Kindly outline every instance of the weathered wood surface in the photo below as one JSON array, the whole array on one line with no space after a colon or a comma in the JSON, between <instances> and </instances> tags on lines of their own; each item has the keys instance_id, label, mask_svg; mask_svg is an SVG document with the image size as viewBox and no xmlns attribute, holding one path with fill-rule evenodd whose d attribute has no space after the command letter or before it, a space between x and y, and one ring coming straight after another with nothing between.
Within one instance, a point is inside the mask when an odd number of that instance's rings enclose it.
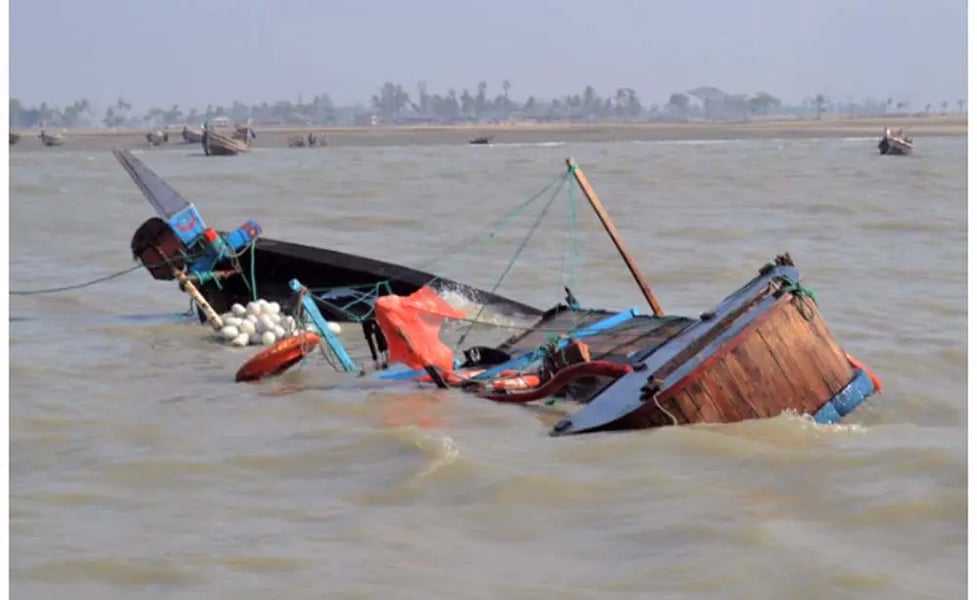
<instances>
[{"instance_id":1,"label":"weathered wood surface","mask_svg":"<svg viewBox=\"0 0 977 600\"><path fill-rule=\"evenodd\" d=\"M701 364L671 387L657 392L650 386L645 410L633 415L631 425L658 426L676 424L735 422L749 419L774 417L790 409L800 414L812 414L848 384L854 373L843 351L837 344L811 300L796 298L788 294L782 297L742 331L709 356L700 357Z\"/></svg>"}]
</instances>

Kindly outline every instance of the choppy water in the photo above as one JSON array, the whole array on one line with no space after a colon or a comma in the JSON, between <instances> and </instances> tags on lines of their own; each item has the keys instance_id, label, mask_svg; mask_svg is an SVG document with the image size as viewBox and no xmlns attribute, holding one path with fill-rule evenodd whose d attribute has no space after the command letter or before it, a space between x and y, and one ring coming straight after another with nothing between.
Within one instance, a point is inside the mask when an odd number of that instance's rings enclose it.
<instances>
[{"instance_id":1,"label":"choppy water","mask_svg":"<svg viewBox=\"0 0 977 600\"><path fill-rule=\"evenodd\" d=\"M779 252L790 251L840 343L879 374L886 388L839 427L819 427L793 417L731 425L550 439L546 415L458 394L372 387L319 365L261 385L233 385L233 373L254 350L217 347L200 327L176 316L187 304L174 286L152 281L143 270L91 287L59 294L11 297L10 348L10 577L15 598L352 598L946 598L962 596L966 579L966 144L962 138L920 138L915 158L878 157L872 139L295 149L263 149L235 158L201 158L197 147L143 151L145 162L198 204L209 224L228 228L255 217L268 235L424 266L486 288L496 281L533 214L503 229L492 243L454 259L438 255L557 176L568 153L583 165L668 313L698 315L739 286ZM11 289L23 290L84 281L131 265L127 243L152 210L111 155L103 151L14 152L10 164ZM562 196L499 291L544 307L561 299L568 212ZM589 209L580 208L581 263L570 283L582 303L616 309L643 302Z\"/></svg>"}]
</instances>

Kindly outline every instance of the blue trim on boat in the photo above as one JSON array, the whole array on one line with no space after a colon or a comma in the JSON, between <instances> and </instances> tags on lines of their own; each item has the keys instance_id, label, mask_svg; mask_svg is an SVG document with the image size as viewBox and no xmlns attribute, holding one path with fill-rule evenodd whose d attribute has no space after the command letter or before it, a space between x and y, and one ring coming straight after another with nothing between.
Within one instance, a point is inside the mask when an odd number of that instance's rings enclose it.
<instances>
[{"instance_id":1,"label":"blue trim on boat","mask_svg":"<svg viewBox=\"0 0 977 600\"><path fill-rule=\"evenodd\" d=\"M302 299L303 307L306 313L310 318L317 329L320 336L325 339L333 353L347 372L358 372L359 370L338 338L329 328L327 323L315 303L314 298L307 294L303 294ZM296 279L290 279L289 286L294 292L299 293L304 289L301 283Z\"/></svg>"},{"instance_id":2,"label":"blue trim on boat","mask_svg":"<svg viewBox=\"0 0 977 600\"><path fill-rule=\"evenodd\" d=\"M818 410L812 418L819 424L830 424L839 422L854 410L867 398L875 393L875 386L867 372L863 369L858 369L851 382Z\"/></svg>"},{"instance_id":3,"label":"blue trim on boat","mask_svg":"<svg viewBox=\"0 0 977 600\"><path fill-rule=\"evenodd\" d=\"M623 311L576 331L565 333L572 334L574 339L580 339L592 336L613 328L629 321L640 314L640 310L637 306L628 310ZM530 364L535 360L536 352L532 351L519 356L507 362L494 366L480 374L469 378L474 381L484 380L493 377L506 370L522 368ZM384 379L400 380L417 378L426 374L425 370L406 370L388 371L376 375L377 378ZM558 347L563 348L569 343L569 339L563 339L558 342Z\"/></svg>"}]
</instances>

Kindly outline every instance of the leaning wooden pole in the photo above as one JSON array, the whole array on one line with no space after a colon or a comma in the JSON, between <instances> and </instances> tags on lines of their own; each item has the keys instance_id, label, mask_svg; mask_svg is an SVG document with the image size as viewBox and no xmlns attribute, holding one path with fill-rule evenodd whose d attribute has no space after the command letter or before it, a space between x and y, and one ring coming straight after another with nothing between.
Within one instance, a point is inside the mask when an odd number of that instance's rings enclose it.
<instances>
[{"instance_id":1,"label":"leaning wooden pole","mask_svg":"<svg viewBox=\"0 0 977 600\"><path fill-rule=\"evenodd\" d=\"M223 326L223 322L221 317L205 299L187 275L183 272L174 268L173 273L175 277L180 283L184 291L190 295L201 309L214 329L219 331Z\"/></svg>"},{"instance_id":2,"label":"leaning wooden pole","mask_svg":"<svg viewBox=\"0 0 977 600\"><path fill-rule=\"evenodd\" d=\"M651 290L649 285L640 272L636 264L620 238L618 231L582 171L573 158L569 156L566 160L567 166L587 199L594 210L645 297L655 316L660 317L665 316L664 312Z\"/></svg>"}]
</instances>

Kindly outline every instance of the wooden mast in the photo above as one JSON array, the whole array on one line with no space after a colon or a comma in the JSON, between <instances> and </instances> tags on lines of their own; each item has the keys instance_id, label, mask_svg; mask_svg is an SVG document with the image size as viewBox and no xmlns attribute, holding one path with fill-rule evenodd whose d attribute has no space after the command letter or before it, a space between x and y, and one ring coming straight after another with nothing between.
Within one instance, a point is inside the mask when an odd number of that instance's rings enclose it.
<instances>
[{"instance_id":1,"label":"wooden mast","mask_svg":"<svg viewBox=\"0 0 977 600\"><path fill-rule=\"evenodd\" d=\"M617 230L596 194L590 185L587 179L573 158L569 156L566 160L567 166L587 199L597 215L635 280L656 317L665 317L664 312L651 290L649 285L638 269L636 264L620 238Z\"/></svg>"}]
</instances>

